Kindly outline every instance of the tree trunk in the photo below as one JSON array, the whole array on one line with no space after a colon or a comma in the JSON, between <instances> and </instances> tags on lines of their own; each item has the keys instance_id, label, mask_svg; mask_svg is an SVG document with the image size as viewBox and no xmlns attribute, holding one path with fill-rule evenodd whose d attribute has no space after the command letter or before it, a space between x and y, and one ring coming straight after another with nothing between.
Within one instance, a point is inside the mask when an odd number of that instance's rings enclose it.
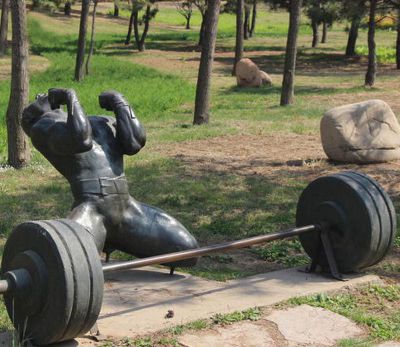
<instances>
[{"instance_id":1,"label":"tree trunk","mask_svg":"<svg viewBox=\"0 0 400 347\"><path fill-rule=\"evenodd\" d=\"M252 17L251 24L249 32L249 36L252 38L255 32L256 23L257 13L257 0L253 0L253 4Z\"/></svg>"},{"instance_id":2,"label":"tree trunk","mask_svg":"<svg viewBox=\"0 0 400 347\"><path fill-rule=\"evenodd\" d=\"M280 105L285 106L293 103L294 99L294 81L296 64L297 52L297 41L300 21L300 17L302 2L302 0L291 0L290 11L289 27L286 50L285 59L284 73L282 86L281 99Z\"/></svg>"},{"instance_id":3,"label":"tree trunk","mask_svg":"<svg viewBox=\"0 0 400 347\"><path fill-rule=\"evenodd\" d=\"M191 18L192 14L188 14L186 17L186 29L189 30L191 29L190 22L191 22Z\"/></svg>"},{"instance_id":4,"label":"tree trunk","mask_svg":"<svg viewBox=\"0 0 400 347\"><path fill-rule=\"evenodd\" d=\"M324 44L327 43L328 26L328 25L324 20L323 25L323 30L321 42L322 43Z\"/></svg>"},{"instance_id":5,"label":"tree trunk","mask_svg":"<svg viewBox=\"0 0 400 347\"><path fill-rule=\"evenodd\" d=\"M400 69L400 5L398 9L397 26L397 34L396 51L396 63L397 69Z\"/></svg>"},{"instance_id":6,"label":"tree trunk","mask_svg":"<svg viewBox=\"0 0 400 347\"><path fill-rule=\"evenodd\" d=\"M312 47L314 48L318 46L319 39L319 35L318 24L315 20L312 20L312 30L313 34Z\"/></svg>"},{"instance_id":7,"label":"tree trunk","mask_svg":"<svg viewBox=\"0 0 400 347\"><path fill-rule=\"evenodd\" d=\"M232 72L232 76L236 76L236 66L238 62L241 60L243 55L244 37L243 12L244 6L244 0L237 0L236 19L236 38L235 53L234 64Z\"/></svg>"},{"instance_id":8,"label":"tree trunk","mask_svg":"<svg viewBox=\"0 0 400 347\"><path fill-rule=\"evenodd\" d=\"M206 14L202 15L202 19L200 31L199 36L199 40L198 45L200 49L202 46L203 40L204 42L205 30L205 15Z\"/></svg>"},{"instance_id":9,"label":"tree trunk","mask_svg":"<svg viewBox=\"0 0 400 347\"><path fill-rule=\"evenodd\" d=\"M29 94L28 57L29 53L28 48L28 42L26 30L26 4L25 0L10 0L11 7L12 29L12 66L11 89L10 97L6 116L8 143L8 163L15 168L20 168L26 165L30 162L31 156L30 150L27 138L21 126L21 121L22 113L28 102Z\"/></svg>"},{"instance_id":10,"label":"tree trunk","mask_svg":"<svg viewBox=\"0 0 400 347\"><path fill-rule=\"evenodd\" d=\"M40 0L32 0L32 4L31 9L33 10L39 7L40 5Z\"/></svg>"},{"instance_id":11,"label":"tree trunk","mask_svg":"<svg viewBox=\"0 0 400 347\"><path fill-rule=\"evenodd\" d=\"M86 62L86 72L87 76L89 74L90 66L90 61L93 54L94 49L95 35L95 31L96 27L95 26L96 18L96 14L98 2L98 0L93 0L94 5L93 8L92 20L91 33L91 38L89 50Z\"/></svg>"},{"instance_id":12,"label":"tree trunk","mask_svg":"<svg viewBox=\"0 0 400 347\"><path fill-rule=\"evenodd\" d=\"M78 43L78 48L76 60L75 75L75 81L79 81L83 80L84 76L84 61L85 57L86 37L88 20L90 5L90 0L82 0L82 7L81 12L80 25Z\"/></svg>"},{"instance_id":13,"label":"tree trunk","mask_svg":"<svg viewBox=\"0 0 400 347\"><path fill-rule=\"evenodd\" d=\"M250 15L250 8L247 6L245 6L244 9L244 38L246 41L249 37Z\"/></svg>"},{"instance_id":14,"label":"tree trunk","mask_svg":"<svg viewBox=\"0 0 400 347\"><path fill-rule=\"evenodd\" d=\"M119 5L117 1L114 1L114 11L113 16L115 17L119 17Z\"/></svg>"},{"instance_id":15,"label":"tree trunk","mask_svg":"<svg viewBox=\"0 0 400 347\"><path fill-rule=\"evenodd\" d=\"M368 67L367 72L365 78L365 86L373 87L375 83L376 72L377 68L376 53L375 32L376 26L375 21L377 2L377 0L370 0L370 9L368 29L368 48L369 52L368 57Z\"/></svg>"},{"instance_id":16,"label":"tree trunk","mask_svg":"<svg viewBox=\"0 0 400 347\"><path fill-rule=\"evenodd\" d=\"M150 17L151 7L150 5L147 5L146 10L144 24L144 29L140 40L138 43L138 49L140 52L145 51L145 41L148 33L150 21Z\"/></svg>"},{"instance_id":17,"label":"tree trunk","mask_svg":"<svg viewBox=\"0 0 400 347\"><path fill-rule=\"evenodd\" d=\"M139 14L137 10L134 11L133 20L134 35L135 39L136 46L140 51L139 45L140 47L140 42L139 25L139 20L138 16Z\"/></svg>"},{"instance_id":18,"label":"tree trunk","mask_svg":"<svg viewBox=\"0 0 400 347\"><path fill-rule=\"evenodd\" d=\"M205 18L205 25L208 29L205 33L201 55L196 92L195 111L193 124L198 125L204 124L209 122L210 91L211 78L217 32L218 21L220 10L221 0L209 0Z\"/></svg>"},{"instance_id":19,"label":"tree trunk","mask_svg":"<svg viewBox=\"0 0 400 347\"><path fill-rule=\"evenodd\" d=\"M8 19L9 9L10 4L9 0L3 0L2 3L2 11L0 29L0 56L6 55L7 45L8 23Z\"/></svg>"},{"instance_id":20,"label":"tree trunk","mask_svg":"<svg viewBox=\"0 0 400 347\"><path fill-rule=\"evenodd\" d=\"M72 6L70 1L67 1L64 5L64 15L66 16L70 16L71 14L71 6Z\"/></svg>"},{"instance_id":21,"label":"tree trunk","mask_svg":"<svg viewBox=\"0 0 400 347\"><path fill-rule=\"evenodd\" d=\"M128 31L125 42L125 45L129 45L130 41L131 41L131 37L133 25L135 13L136 11L133 9L132 9L129 22Z\"/></svg>"},{"instance_id":22,"label":"tree trunk","mask_svg":"<svg viewBox=\"0 0 400 347\"><path fill-rule=\"evenodd\" d=\"M353 18L349 32L347 45L346 50L346 56L350 57L356 55L356 46L358 35L360 23L360 18Z\"/></svg>"}]
</instances>

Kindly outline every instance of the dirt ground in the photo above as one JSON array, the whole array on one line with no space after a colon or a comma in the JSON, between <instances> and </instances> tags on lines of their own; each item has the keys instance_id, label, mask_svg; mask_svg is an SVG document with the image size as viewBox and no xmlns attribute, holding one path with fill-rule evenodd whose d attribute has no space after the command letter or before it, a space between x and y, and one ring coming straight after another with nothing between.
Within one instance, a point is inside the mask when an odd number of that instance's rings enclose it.
<instances>
[{"instance_id":1,"label":"dirt ground","mask_svg":"<svg viewBox=\"0 0 400 347\"><path fill-rule=\"evenodd\" d=\"M357 170L372 176L388 191L392 197L398 197L400 193L400 176L398 172L400 168L400 161L385 163L365 165L347 164L336 164L329 161L323 151L319 137L314 135L301 135L290 133L280 133L260 136L256 135L234 135L195 141L164 144L154 150L166 156L177 158L189 166L192 171L202 172L211 170L228 172L239 175L262 175L275 181L284 180L283 173L310 181L322 175L347 170Z\"/></svg>"},{"instance_id":2,"label":"dirt ground","mask_svg":"<svg viewBox=\"0 0 400 347\"><path fill-rule=\"evenodd\" d=\"M387 190L397 206L400 198L400 161L385 163L365 165L347 164L336 164L329 161L323 151L319 137L314 135L303 135L278 133L261 136L253 135L235 135L203 140L164 144L153 149L161 154L175 158L184 163L195 175L211 171L246 176L260 175L277 184L284 184L287 179L297 177L301 180L311 181L320 176L347 170L355 170L360 171L373 177ZM282 265L266 262L256 257L247 250L231 252L231 256L229 268L233 270L239 270L257 273L279 269ZM385 262L370 270L384 277L389 282L400 282L400 274L390 269L400 267L400 251L396 248L388 255ZM214 265L218 268L215 259L205 257L200 264L206 266Z\"/></svg>"}]
</instances>

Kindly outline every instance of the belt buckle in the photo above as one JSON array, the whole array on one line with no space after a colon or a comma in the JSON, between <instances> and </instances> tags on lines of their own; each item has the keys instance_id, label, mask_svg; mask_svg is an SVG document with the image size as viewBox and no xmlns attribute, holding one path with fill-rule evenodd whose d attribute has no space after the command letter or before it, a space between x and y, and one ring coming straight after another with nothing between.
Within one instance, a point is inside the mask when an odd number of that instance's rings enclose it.
<instances>
[{"instance_id":1,"label":"belt buckle","mask_svg":"<svg viewBox=\"0 0 400 347\"><path fill-rule=\"evenodd\" d=\"M115 187L115 183L113 180L107 179L102 179L100 178L99 180L101 192L102 195L107 196L105 195L115 194L116 190Z\"/></svg>"}]
</instances>

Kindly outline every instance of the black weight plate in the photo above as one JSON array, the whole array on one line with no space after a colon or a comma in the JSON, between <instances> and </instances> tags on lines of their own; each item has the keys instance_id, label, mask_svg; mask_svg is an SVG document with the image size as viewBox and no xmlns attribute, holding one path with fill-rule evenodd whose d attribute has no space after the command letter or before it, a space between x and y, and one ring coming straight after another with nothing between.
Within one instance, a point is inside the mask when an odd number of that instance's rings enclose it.
<instances>
[{"instance_id":1,"label":"black weight plate","mask_svg":"<svg viewBox=\"0 0 400 347\"><path fill-rule=\"evenodd\" d=\"M370 265L371 260L379 248L380 232L379 216L370 195L359 182L344 175L338 174L319 178L310 184L303 192L298 202L296 217L296 226L302 226L312 224L321 224L326 223L330 225L329 235L339 270L344 273L358 270ZM300 235L300 240L307 254L313 259L318 255L319 236L316 232ZM319 262L322 267L327 268L327 261L323 257Z\"/></svg>"},{"instance_id":2,"label":"black weight plate","mask_svg":"<svg viewBox=\"0 0 400 347\"><path fill-rule=\"evenodd\" d=\"M385 203L388 216L390 220L390 228L384 229L382 231L388 239L386 247L383 251L381 255L377 257L377 259L370 265L373 265L379 262L386 256L393 244L395 240L397 231L397 221L396 212L393 203L391 199L387 193L380 185L380 184L369 176L358 172L351 172L357 175L363 177L369 181L379 192Z\"/></svg>"},{"instance_id":3,"label":"black weight plate","mask_svg":"<svg viewBox=\"0 0 400 347\"><path fill-rule=\"evenodd\" d=\"M82 326L80 334L82 334L90 330L95 324L100 313L103 299L104 281L104 275L97 249L91 235L87 232L82 232L82 229L77 226L77 222L67 219L57 221L63 224L73 232L78 239L85 254L87 264L89 269L90 279L90 293L91 293L89 305L85 322Z\"/></svg>"},{"instance_id":4,"label":"black weight plate","mask_svg":"<svg viewBox=\"0 0 400 347\"><path fill-rule=\"evenodd\" d=\"M85 252L75 234L68 229L61 222L53 221L43 221L39 222L29 222L21 224L12 232L5 246L2 263L2 273L14 269L14 259L18 259L19 254L28 251L34 252L40 256L46 268L48 279L42 288L34 289L45 293L43 305L35 313L27 312L24 298L16 298L11 295L6 295L5 300L8 312L15 326L20 332L22 338L31 340L38 345L53 343L70 339L82 333L88 317L92 299L90 290L92 286L89 266L86 260ZM88 234L83 227L75 223L74 228L79 229L82 235ZM92 252L91 257L98 259L100 272L101 266L97 252ZM88 243L93 242L92 238L86 236Z\"/></svg>"},{"instance_id":5,"label":"black weight plate","mask_svg":"<svg viewBox=\"0 0 400 347\"><path fill-rule=\"evenodd\" d=\"M380 226L378 238L379 238L378 247L375 253L371 253L370 259L368 262L368 267L378 262L385 256L387 252L390 247L393 233L392 224L392 220L390 212L387 206L387 203L380 191L377 187L378 184L371 178L365 175L360 175L354 172L345 172L340 174L356 181L361 185L370 196L374 204L378 217L379 224Z\"/></svg>"}]
</instances>

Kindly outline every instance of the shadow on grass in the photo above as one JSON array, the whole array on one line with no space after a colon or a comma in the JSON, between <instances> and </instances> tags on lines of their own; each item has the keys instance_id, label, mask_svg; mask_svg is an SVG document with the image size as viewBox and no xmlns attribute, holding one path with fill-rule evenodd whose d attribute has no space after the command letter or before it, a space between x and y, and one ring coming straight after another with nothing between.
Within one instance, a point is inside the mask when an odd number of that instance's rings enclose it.
<instances>
[{"instance_id":1,"label":"shadow on grass","mask_svg":"<svg viewBox=\"0 0 400 347\"><path fill-rule=\"evenodd\" d=\"M138 162L134 165L129 165L126 172L130 185L130 193L137 199L164 209L182 221L200 240L207 242L209 236L224 239L237 238L274 230L279 225L290 225L293 219L295 202L303 184L291 184L287 186L277 186L275 182L258 175L241 176L209 170L195 173L177 159L162 159L149 162ZM22 173L18 173L19 179L2 179L5 188L2 193L0 203L0 229L3 235L7 235L15 225L27 220L64 218L67 214L72 204L72 197L67 182L61 177L49 181L34 177L41 174L31 173L28 181Z\"/></svg>"},{"instance_id":2,"label":"shadow on grass","mask_svg":"<svg viewBox=\"0 0 400 347\"><path fill-rule=\"evenodd\" d=\"M247 161L233 165L230 159L208 159L182 155L174 158L163 158L148 160L129 160L126 173L130 186L130 192L137 200L145 202L163 209L181 221L196 237L202 245L249 237L285 229L295 224L295 214L298 198L308 182L329 171L356 170L361 168L355 165L320 166L314 167L302 166L293 171L287 162L265 160ZM24 221L33 220L64 218L68 213L73 200L68 185L62 177L43 179L44 173L26 170L30 172L19 171L14 176L14 171L7 177L2 179L0 206L0 229L3 236L7 236L14 226ZM287 266L293 266L306 260L297 241L286 241L276 244L257 247L252 250L253 257L260 262L260 258ZM240 277L250 273L251 266L244 264L240 267L240 255L236 255L239 268L232 268L230 264L225 264L226 259L217 257L206 259L206 266L201 265L191 271L195 274L214 279L223 279ZM395 203L396 209L400 209L400 179L391 180L386 187ZM363 167L363 172L372 173L376 176L397 177L397 171L379 166ZM266 175L256 174L252 165L268 169ZM398 246L392 253L398 252Z\"/></svg>"},{"instance_id":3,"label":"shadow on grass","mask_svg":"<svg viewBox=\"0 0 400 347\"><path fill-rule=\"evenodd\" d=\"M295 209L299 195L308 182L326 170L326 166L299 168L295 171L291 170L286 162L258 160L256 165L272 169L268 176L256 174L251 170L254 163L246 162L231 168L229 159L217 163L224 170L211 168L208 161L182 155L173 159L162 158L149 161L131 160L127 166L126 173L130 186L131 195L139 200L164 209L179 219L201 239L206 242L210 236L225 239L236 238L265 233L294 224ZM0 231L6 236L14 225L27 220L64 218L69 211L73 201L67 182L60 176L47 180L43 178L43 173L27 169L30 173L10 171L10 178L2 177L2 192L0 202ZM400 207L400 178L389 182L387 188L394 199L396 207ZM397 171L377 166L367 166L376 175L397 177ZM337 171L360 168L355 165L338 165L330 168Z\"/></svg>"},{"instance_id":4,"label":"shadow on grass","mask_svg":"<svg viewBox=\"0 0 400 347\"><path fill-rule=\"evenodd\" d=\"M322 87L310 86L296 86L295 89L295 94L304 96L311 95L328 95L345 93L368 92L374 92L374 90L370 88L369 89L362 87L357 86L348 88ZM220 95L226 95L226 93L233 93L249 95L258 95L281 94L281 85L274 85L272 86L263 87L257 88L243 88L236 86L231 87L219 90Z\"/></svg>"}]
</instances>

